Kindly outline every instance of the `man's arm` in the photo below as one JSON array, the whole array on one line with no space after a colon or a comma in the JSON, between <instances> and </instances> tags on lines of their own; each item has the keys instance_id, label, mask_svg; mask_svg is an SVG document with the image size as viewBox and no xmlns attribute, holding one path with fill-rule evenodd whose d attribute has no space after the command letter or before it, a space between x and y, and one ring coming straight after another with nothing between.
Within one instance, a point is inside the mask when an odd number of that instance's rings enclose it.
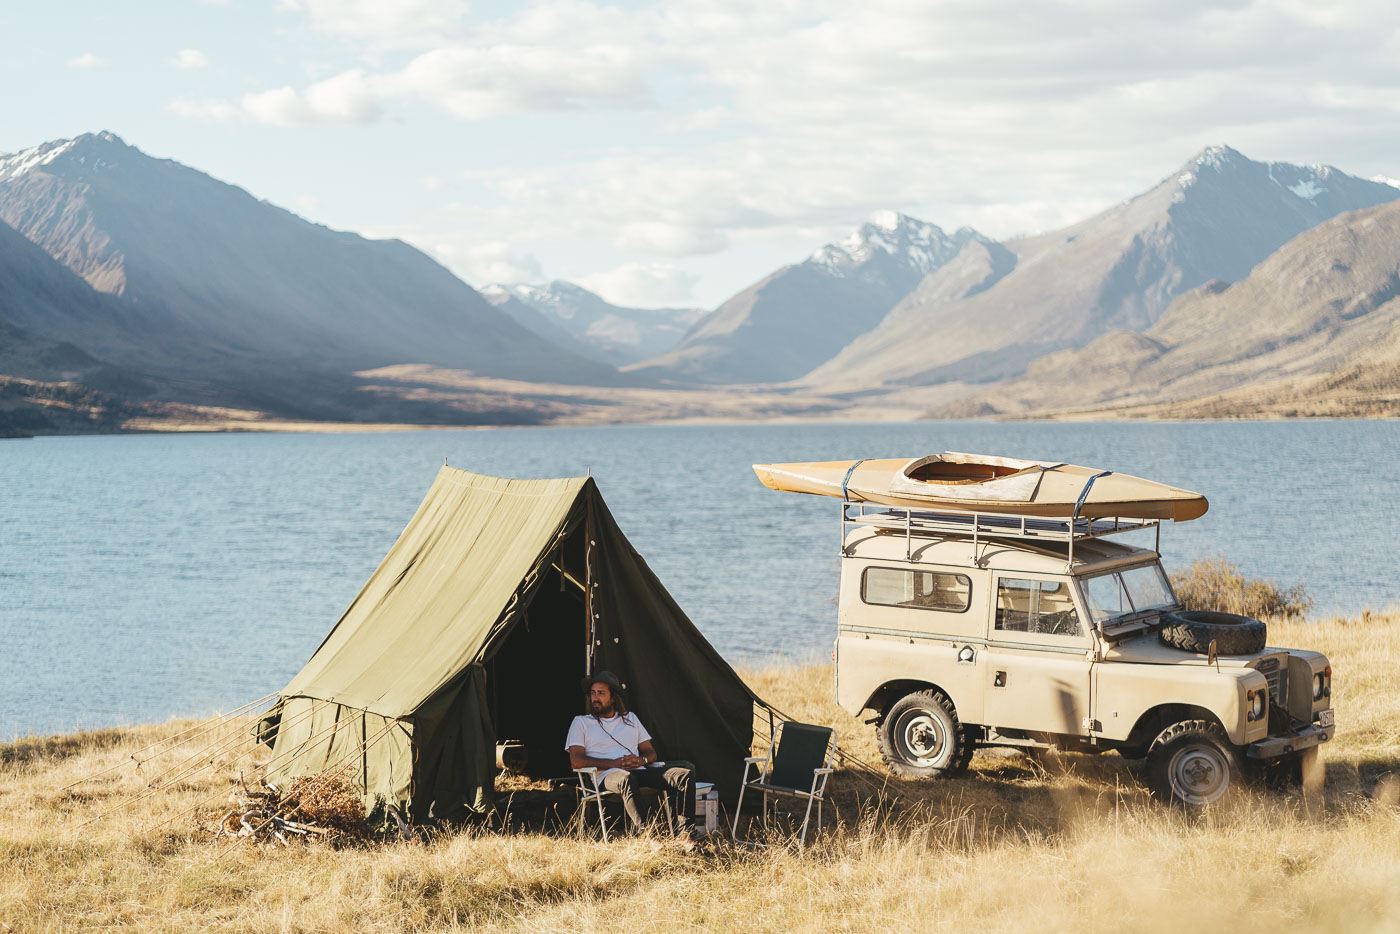
<instances>
[{"instance_id":1,"label":"man's arm","mask_svg":"<svg viewBox=\"0 0 1400 934\"><path fill-rule=\"evenodd\" d=\"M583 746L576 745L567 747L572 769L579 769L589 767L595 767L601 770L617 768L629 769L638 768L646 763L641 757L629 755L616 759L606 759L587 756ZM650 743L643 743L643 749L650 748Z\"/></svg>"},{"instance_id":2,"label":"man's arm","mask_svg":"<svg viewBox=\"0 0 1400 934\"><path fill-rule=\"evenodd\" d=\"M659 757L654 748L650 739L640 742L638 748L639 753L643 766L657 761Z\"/></svg>"}]
</instances>

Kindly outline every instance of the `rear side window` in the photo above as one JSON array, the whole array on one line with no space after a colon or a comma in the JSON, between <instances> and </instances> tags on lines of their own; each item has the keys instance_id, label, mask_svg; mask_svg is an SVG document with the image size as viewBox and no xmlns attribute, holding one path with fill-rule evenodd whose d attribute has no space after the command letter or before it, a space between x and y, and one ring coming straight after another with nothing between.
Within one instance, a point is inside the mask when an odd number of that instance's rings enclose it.
<instances>
[{"instance_id":1,"label":"rear side window","mask_svg":"<svg viewBox=\"0 0 1400 934\"><path fill-rule=\"evenodd\" d=\"M1082 631L1070 588L1065 581L1000 578L998 585L997 605L995 628L1000 631L1050 635L1079 636Z\"/></svg>"},{"instance_id":2,"label":"rear side window","mask_svg":"<svg viewBox=\"0 0 1400 934\"><path fill-rule=\"evenodd\" d=\"M953 573L924 570L872 567L865 570L862 579L862 599L866 604L924 609L950 612L963 612L970 606L971 584L969 576Z\"/></svg>"}]
</instances>

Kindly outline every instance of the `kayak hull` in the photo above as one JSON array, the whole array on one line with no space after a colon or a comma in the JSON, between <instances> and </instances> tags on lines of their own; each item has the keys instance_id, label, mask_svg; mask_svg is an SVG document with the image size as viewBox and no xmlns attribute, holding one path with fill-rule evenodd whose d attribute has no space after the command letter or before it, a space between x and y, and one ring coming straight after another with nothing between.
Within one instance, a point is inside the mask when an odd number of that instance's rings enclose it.
<instances>
[{"instance_id":1,"label":"kayak hull","mask_svg":"<svg viewBox=\"0 0 1400 934\"><path fill-rule=\"evenodd\" d=\"M1070 517L1092 477L1093 481L1078 511L1079 517L1193 520L1208 511L1208 501L1200 494L1137 477L1067 464L948 452L930 457L753 465L761 482L771 489L843 498L853 502L969 513L990 513L1045 517Z\"/></svg>"}]
</instances>

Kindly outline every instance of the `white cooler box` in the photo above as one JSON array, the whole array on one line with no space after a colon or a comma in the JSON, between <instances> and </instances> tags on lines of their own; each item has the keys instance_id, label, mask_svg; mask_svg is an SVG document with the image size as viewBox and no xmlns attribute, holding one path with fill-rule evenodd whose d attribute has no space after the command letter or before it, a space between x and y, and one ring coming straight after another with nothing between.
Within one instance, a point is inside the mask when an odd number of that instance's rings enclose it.
<instances>
[{"instance_id":1,"label":"white cooler box","mask_svg":"<svg viewBox=\"0 0 1400 934\"><path fill-rule=\"evenodd\" d=\"M713 784L708 782L695 782L697 824L707 832L713 832L717 830L719 825L719 802L718 793Z\"/></svg>"}]
</instances>

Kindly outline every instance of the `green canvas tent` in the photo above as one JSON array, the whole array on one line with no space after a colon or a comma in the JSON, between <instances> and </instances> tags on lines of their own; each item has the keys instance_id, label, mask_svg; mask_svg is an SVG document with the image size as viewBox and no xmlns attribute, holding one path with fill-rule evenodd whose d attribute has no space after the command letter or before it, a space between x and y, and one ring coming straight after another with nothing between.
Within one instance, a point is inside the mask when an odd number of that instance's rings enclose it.
<instances>
[{"instance_id":1,"label":"green canvas tent","mask_svg":"<svg viewBox=\"0 0 1400 934\"><path fill-rule=\"evenodd\" d=\"M591 478L532 480L494 478L444 466L397 542L302 670L287 684L266 722L264 738L273 744L268 780L348 768L368 800L382 799L405 808L416 819L485 810L491 805L497 740L520 740L528 750L528 773L543 778L570 774L563 740L572 716L583 712L580 679L593 669L617 672L663 757L694 761L699 779L714 781L723 791L735 787L751 743L755 697L699 632L624 537Z\"/></svg>"}]
</instances>

